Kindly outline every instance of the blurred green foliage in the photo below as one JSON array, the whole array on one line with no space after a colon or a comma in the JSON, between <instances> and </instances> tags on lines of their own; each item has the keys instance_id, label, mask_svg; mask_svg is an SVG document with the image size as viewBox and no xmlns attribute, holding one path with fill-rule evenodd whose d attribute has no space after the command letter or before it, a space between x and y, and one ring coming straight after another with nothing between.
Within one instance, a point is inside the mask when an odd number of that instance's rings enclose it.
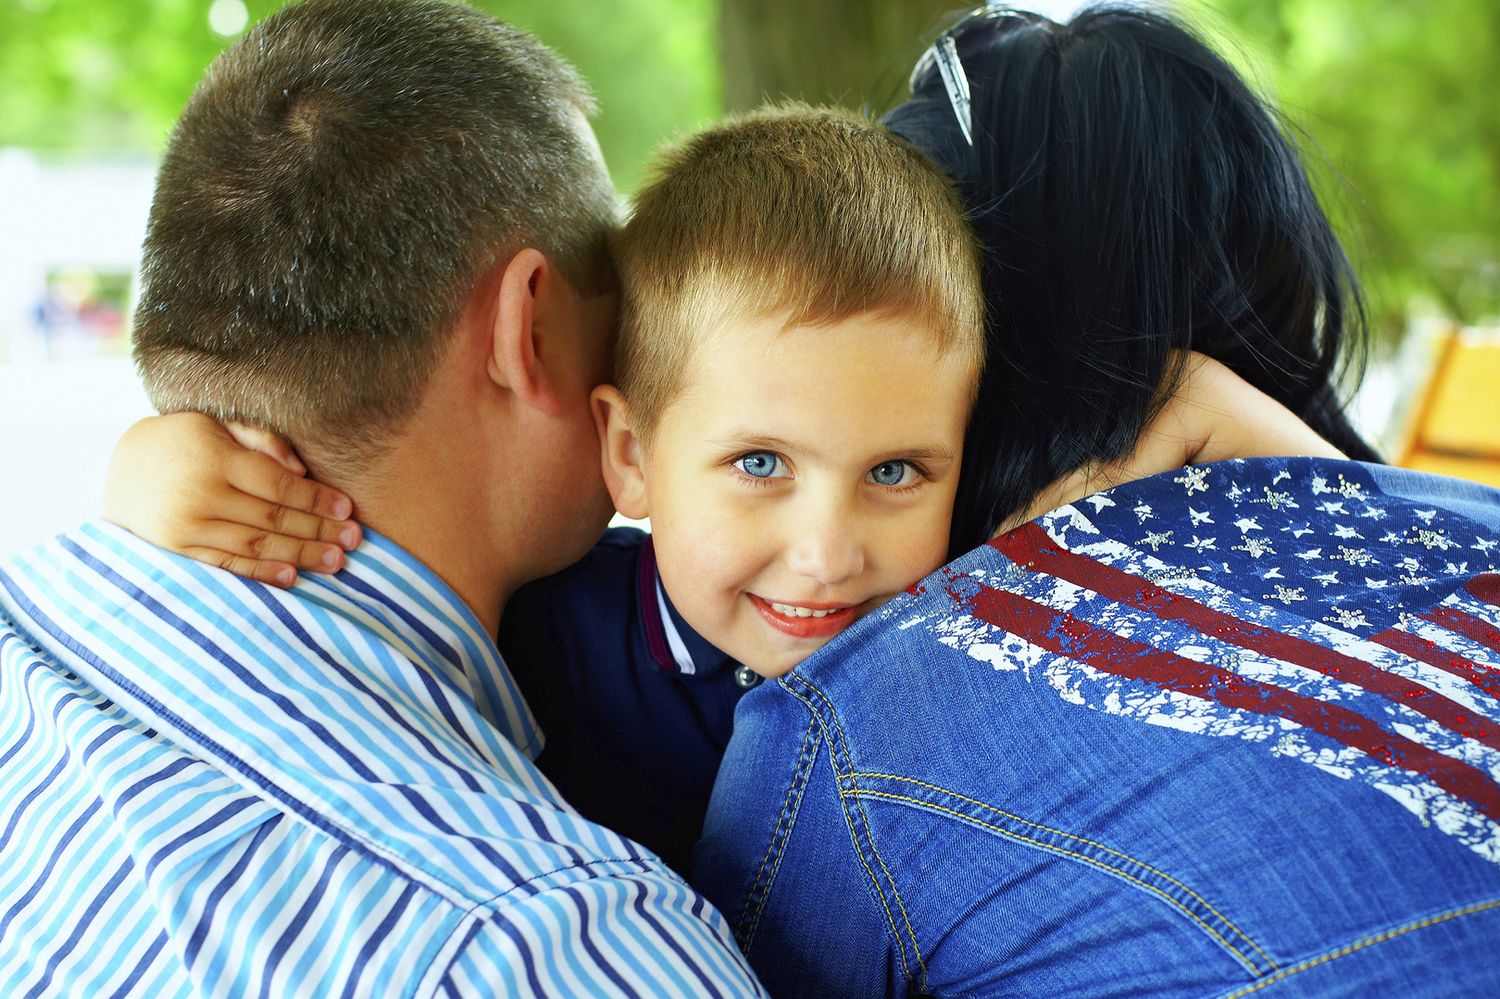
<instances>
[{"instance_id":1,"label":"blurred green foliage","mask_svg":"<svg viewBox=\"0 0 1500 999\"><path fill-rule=\"evenodd\" d=\"M1251 75L1305 137L1310 166L1370 292L1376 328L1393 335L1402 329L1412 303L1471 323L1500 316L1500 2L1487 0L1188 0L1179 6ZM228 40L209 27L210 0L0 0L0 144L88 155L155 154L201 72ZM479 5L533 31L576 63L595 86L602 110L594 123L620 188L633 190L652 147L714 119L723 107L724 73L719 62L720 0L480 0ZM739 20L800 17L798 25L764 24L757 37L806 29L796 3L773 8L761 0L721 0ZM252 24L285 0L243 0ZM880 82L874 69L869 78L849 82L850 94L866 93ZM904 67L906 52L890 54Z\"/></svg>"},{"instance_id":2,"label":"blurred green foliage","mask_svg":"<svg viewBox=\"0 0 1500 999\"><path fill-rule=\"evenodd\" d=\"M211 0L0 0L0 143L78 155L156 154L204 69L231 40L210 28ZM716 39L717 0L481 0L477 5L535 33L575 63L595 87L601 110L594 123L618 185L633 190L648 154L660 141L694 129L716 118L721 105ZM285 4L285 0L243 0L251 25Z\"/></svg>"},{"instance_id":3,"label":"blurred green foliage","mask_svg":"<svg viewBox=\"0 0 1500 999\"><path fill-rule=\"evenodd\" d=\"M1376 329L1389 339L1401 333L1412 307L1471 323L1500 321L1500 5L1491 0L1214 0L1187 8L1275 101L1287 119L1304 134L1308 162L1369 292Z\"/></svg>"}]
</instances>

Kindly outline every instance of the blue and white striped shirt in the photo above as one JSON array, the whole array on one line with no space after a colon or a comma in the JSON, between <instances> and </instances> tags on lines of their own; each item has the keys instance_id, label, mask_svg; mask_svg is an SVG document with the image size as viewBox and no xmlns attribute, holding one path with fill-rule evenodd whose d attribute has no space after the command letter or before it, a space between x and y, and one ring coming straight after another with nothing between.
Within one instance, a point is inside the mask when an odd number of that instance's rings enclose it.
<instances>
[{"instance_id":1,"label":"blue and white striped shirt","mask_svg":"<svg viewBox=\"0 0 1500 999\"><path fill-rule=\"evenodd\" d=\"M91 523L0 566L0 994L11 997L51 995L106 996L761 995L719 914L647 851L576 814L531 764L542 738L488 635L448 586L393 543L371 532L337 577L306 577L290 592L274 590L163 552L114 527Z\"/></svg>"}]
</instances>

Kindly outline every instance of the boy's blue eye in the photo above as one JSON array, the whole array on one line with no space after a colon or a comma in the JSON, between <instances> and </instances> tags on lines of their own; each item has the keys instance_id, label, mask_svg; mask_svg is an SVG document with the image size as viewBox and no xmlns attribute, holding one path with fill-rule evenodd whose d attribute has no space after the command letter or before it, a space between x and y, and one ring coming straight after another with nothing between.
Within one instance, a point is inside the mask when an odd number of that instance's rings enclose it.
<instances>
[{"instance_id":1,"label":"boy's blue eye","mask_svg":"<svg viewBox=\"0 0 1500 999\"><path fill-rule=\"evenodd\" d=\"M757 478L787 477L784 463L779 456L771 452L753 452L733 461L733 466L748 475Z\"/></svg>"},{"instance_id":2,"label":"boy's blue eye","mask_svg":"<svg viewBox=\"0 0 1500 999\"><path fill-rule=\"evenodd\" d=\"M909 484L910 476L915 473L915 469L907 461L888 461L873 467L867 475L867 481L883 486L897 486Z\"/></svg>"}]
</instances>

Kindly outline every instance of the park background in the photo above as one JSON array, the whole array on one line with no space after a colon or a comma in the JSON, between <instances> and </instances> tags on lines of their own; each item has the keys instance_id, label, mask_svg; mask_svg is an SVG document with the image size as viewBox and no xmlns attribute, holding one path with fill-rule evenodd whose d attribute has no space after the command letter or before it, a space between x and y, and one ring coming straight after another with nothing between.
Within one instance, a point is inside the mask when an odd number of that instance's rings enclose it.
<instances>
[{"instance_id":1,"label":"park background","mask_svg":"<svg viewBox=\"0 0 1500 999\"><path fill-rule=\"evenodd\" d=\"M1354 401L1355 420L1395 458L1410 450L1412 422L1447 406L1467 428L1455 438L1458 451L1500 457L1500 384L1482 359L1500 355L1493 330L1500 322L1500 4L1495 0L1203 0L1156 3L1193 23L1248 76L1290 125L1367 289L1374 337L1366 384ZM205 67L223 47L283 3L262 0L0 0L0 444L5 454L0 506L0 556L95 514L106 455L125 425L151 412L128 361L135 264L149 206L154 166L173 122ZM784 95L881 111L903 98L908 70L929 41L964 8L941 0L491 0L477 5L535 33L575 63L595 86L601 110L594 124L617 184L626 195L641 181L651 150L731 111ZM1441 360L1469 381L1458 397L1436 401L1422 388ZM1064 19L1082 3L1048 0L1028 7ZM1457 356L1453 343L1481 349Z\"/></svg>"}]
</instances>

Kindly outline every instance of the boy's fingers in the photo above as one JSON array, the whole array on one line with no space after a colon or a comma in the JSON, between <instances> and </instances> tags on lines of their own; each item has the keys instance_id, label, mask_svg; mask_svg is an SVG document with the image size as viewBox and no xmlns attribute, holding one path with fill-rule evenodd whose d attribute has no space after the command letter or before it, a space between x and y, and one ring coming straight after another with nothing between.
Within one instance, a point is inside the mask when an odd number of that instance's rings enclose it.
<instances>
[{"instance_id":1,"label":"boy's fingers","mask_svg":"<svg viewBox=\"0 0 1500 999\"><path fill-rule=\"evenodd\" d=\"M344 566L344 551L340 546L319 541L309 541L277 533L262 531L240 524L219 521L204 523L196 533L206 549L247 560L280 564L315 572L336 572Z\"/></svg>"},{"instance_id":2,"label":"boy's fingers","mask_svg":"<svg viewBox=\"0 0 1500 999\"><path fill-rule=\"evenodd\" d=\"M243 552L259 560L290 563L298 568L315 572L331 573L340 570L344 564L344 550L337 545L322 542L302 541L280 535L254 532L246 540Z\"/></svg>"},{"instance_id":3,"label":"boy's fingers","mask_svg":"<svg viewBox=\"0 0 1500 999\"><path fill-rule=\"evenodd\" d=\"M346 551L351 551L362 543L362 529L358 521L326 521L321 539L327 543L335 544Z\"/></svg>"},{"instance_id":4,"label":"boy's fingers","mask_svg":"<svg viewBox=\"0 0 1500 999\"><path fill-rule=\"evenodd\" d=\"M297 475L305 475L307 470L288 441L271 431L238 421L227 421L222 425L232 438L243 447L269 457L285 468Z\"/></svg>"},{"instance_id":5,"label":"boy's fingers","mask_svg":"<svg viewBox=\"0 0 1500 999\"><path fill-rule=\"evenodd\" d=\"M347 521L353 513L353 503L345 494L321 483L313 483L316 488L316 496L313 503L312 512L319 516L332 521Z\"/></svg>"},{"instance_id":6,"label":"boy's fingers","mask_svg":"<svg viewBox=\"0 0 1500 999\"><path fill-rule=\"evenodd\" d=\"M285 588L290 587L297 580L294 567L284 562L253 559L212 548L192 547L183 550L183 554L200 562L218 567L242 577L256 580L265 584Z\"/></svg>"},{"instance_id":7,"label":"boy's fingers","mask_svg":"<svg viewBox=\"0 0 1500 999\"><path fill-rule=\"evenodd\" d=\"M352 513L352 502L340 491L292 472L252 452L244 452L229 463L226 474L229 484L240 491L268 502L331 520L345 521Z\"/></svg>"},{"instance_id":8,"label":"boy's fingers","mask_svg":"<svg viewBox=\"0 0 1500 999\"><path fill-rule=\"evenodd\" d=\"M355 522L329 520L283 505L266 502L251 495L234 493L223 498L222 504L215 513L217 520L240 525L258 532L285 536L303 541L319 541L351 549L359 543L360 531Z\"/></svg>"}]
</instances>

